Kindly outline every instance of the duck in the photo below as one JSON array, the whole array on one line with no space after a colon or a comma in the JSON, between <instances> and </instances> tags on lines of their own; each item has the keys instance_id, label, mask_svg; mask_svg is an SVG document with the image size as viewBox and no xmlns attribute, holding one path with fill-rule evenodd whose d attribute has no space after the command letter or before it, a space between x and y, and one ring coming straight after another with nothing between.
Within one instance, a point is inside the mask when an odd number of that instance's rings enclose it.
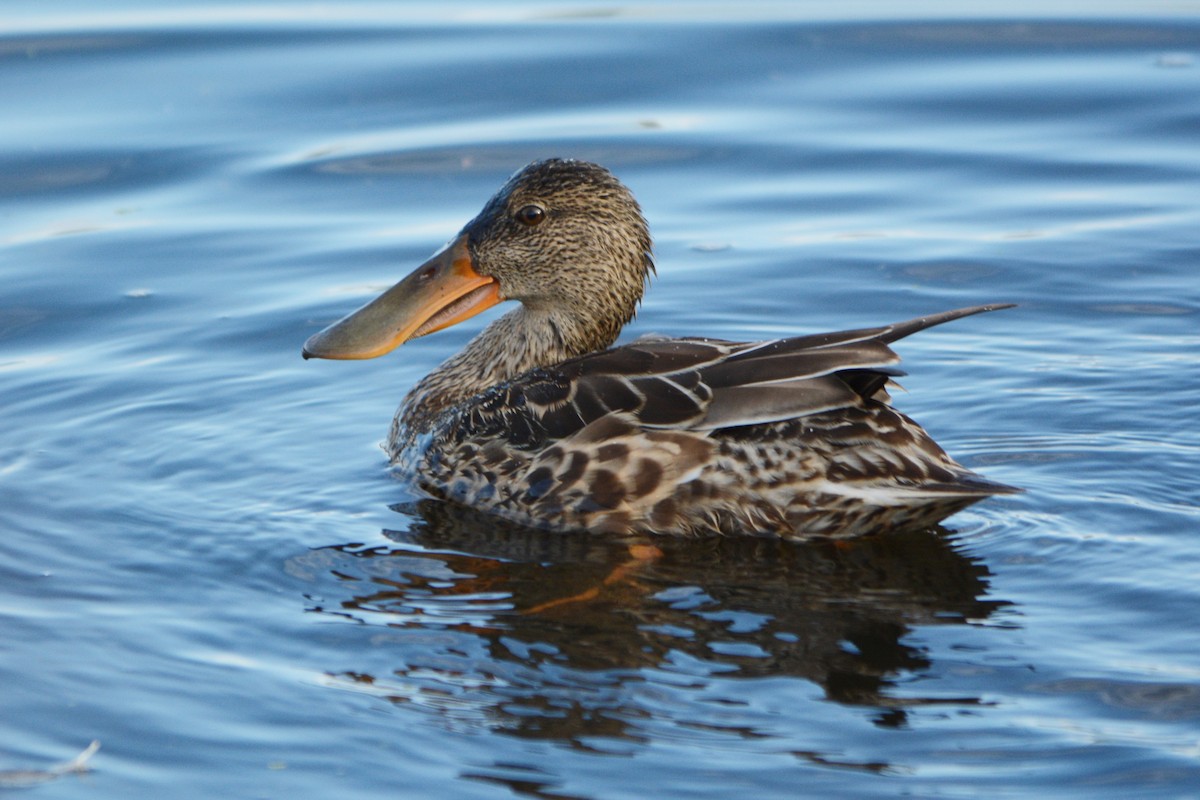
<instances>
[{"instance_id":1,"label":"duck","mask_svg":"<svg viewBox=\"0 0 1200 800\"><path fill-rule=\"evenodd\" d=\"M748 342L696 337L644 336L617 347L619 332L633 319L655 267L648 224L632 192L605 167L579 159L536 160L515 173L452 240L390 289L305 341L303 358L368 359L387 354L407 341L451 327L507 300L518 302L408 391L396 414L384 447L394 471L420 496L458 504L533 528L622 534L763 535L799 540L931 527L984 498L1021 491L977 474L951 458L920 425L893 407L888 390L902 373L891 343L930 327L1012 304L982 305L947 311L883 326Z\"/></svg>"}]
</instances>

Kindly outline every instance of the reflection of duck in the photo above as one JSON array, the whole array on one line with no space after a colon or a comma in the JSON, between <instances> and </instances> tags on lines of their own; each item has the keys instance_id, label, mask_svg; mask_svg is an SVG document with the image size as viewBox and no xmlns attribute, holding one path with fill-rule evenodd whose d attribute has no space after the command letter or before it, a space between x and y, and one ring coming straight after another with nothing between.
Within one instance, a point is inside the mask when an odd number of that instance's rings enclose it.
<instances>
[{"instance_id":1,"label":"reflection of duck","mask_svg":"<svg viewBox=\"0 0 1200 800\"><path fill-rule=\"evenodd\" d=\"M916 627L961 625L988 619L1008 603L987 597L990 570L937 530L912 531L840 541L791 542L751 537L601 537L558 533L490 522L485 514L457 505L426 500L406 506L403 530L385 532L399 547L354 545L306 552L289 565L290 573L305 576L326 605L312 610L367 624L371 641L385 641L386 669L371 658L347 677L396 702L411 701L462 721L490 719L524 735L572 740L598 735L632 737L646 676L687 673L695 679L674 684L675 699L656 711L684 724L703 716L701 696L711 696L700 674L775 681L797 678L817 684L828 701L877 709L872 715L879 725L901 724L909 707L949 702L962 707L977 705L978 697L947 694L942 686L922 693L920 680L898 685L900 677L934 673L935 654L911 639ZM630 544L648 546L652 541L662 553L656 559L630 560ZM558 606L554 599L577 594L583 584L600 589L586 600ZM624 580L610 584L604 578L629 566Z\"/></svg>"},{"instance_id":2,"label":"reflection of duck","mask_svg":"<svg viewBox=\"0 0 1200 800\"><path fill-rule=\"evenodd\" d=\"M520 170L446 248L383 295L308 340L304 356L357 359L378 356L413 338L451 326L507 298L522 301L520 307L495 322L408 393L388 439L391 458L427 492L534 526L629 532L773 532L784 536L851 535L878 529L926 527L989 495L1014 490L982 478L951 459L918 425L891 407L885 389L899 359L888 344L930 326L1001 306L965 308L878 328L751 343L698 339L646 338L606 351L633 315L652 267L648 228L630 192L604 168L584 162L547 159Z\"/></svg>"}]
</instances>

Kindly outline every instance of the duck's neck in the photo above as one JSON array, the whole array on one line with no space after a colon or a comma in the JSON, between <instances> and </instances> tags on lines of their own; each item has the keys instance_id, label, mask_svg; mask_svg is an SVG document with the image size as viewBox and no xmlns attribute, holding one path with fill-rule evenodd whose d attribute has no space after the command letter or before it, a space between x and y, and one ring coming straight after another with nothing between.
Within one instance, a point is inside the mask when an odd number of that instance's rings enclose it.
<instances>
[{"instance_id":1,"label":"duck's neck","mask_svg":"<svg viewBox=\"0 0 1200 800\"><path fill-rule=\"evenodd\" d=\"M557 313L553 310L533 309L523 305L489 325L460 351L418 382L403 401L396 418L398 429L414 435L425 432L448 410L492 387L506 382L532 369L549 366L571 358L611 346L619 334L622 322L585 321L576 314Z\"/></svg>"}]
</instances>

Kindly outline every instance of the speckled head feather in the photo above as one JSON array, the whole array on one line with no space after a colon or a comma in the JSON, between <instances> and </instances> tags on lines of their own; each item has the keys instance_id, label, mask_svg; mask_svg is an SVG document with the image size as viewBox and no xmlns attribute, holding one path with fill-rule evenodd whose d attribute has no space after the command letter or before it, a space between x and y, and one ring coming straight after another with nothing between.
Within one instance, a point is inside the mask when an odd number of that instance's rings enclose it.
<instances>
[{"instance_id":1,"label":"speckled head feather","mask_svg":"<svg viewBox=\"0 0 1200 800\"><path fill-rule=\"evenodd\" d=\"M530 309L555 311L553 318L574 317L576 333L588 340L580 342L581 354L609 346L634 315L653 269L649 228L632 193L605 168L585 161L549 159L534 162L514 174L464 229L476 268L482 274L496 277L505 298L517 300Z\"/></svg>"}]
</instances>

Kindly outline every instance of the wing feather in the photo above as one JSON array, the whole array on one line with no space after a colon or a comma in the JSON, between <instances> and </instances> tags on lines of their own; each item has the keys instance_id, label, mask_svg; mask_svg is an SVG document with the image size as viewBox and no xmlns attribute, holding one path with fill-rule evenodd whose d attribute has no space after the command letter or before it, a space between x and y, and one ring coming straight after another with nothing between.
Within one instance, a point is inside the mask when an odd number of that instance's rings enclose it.
<instances>
[{"instance_id":1,"label":"wing feather","mask_svg":"<svg viewBox=\"0 0 1200 800\"><path fill-rule=\"evenodd\" d=\"M560 439L572 436L598 420L615 415L643 428L703 432L721 428L774 423L845 408L860 407L871 401L886 402L885 386L892 377L905 374L894 366L900 359L888 344L926 328L974 314L1010 307L1006 305L989 305L954 310L885 326L748 343L696 338L643 337L629 344L527 373L506 386L508 414L529 414L528 426L543 431L532 440ZM514 431L526 428L508 419Z\"/></svg>"}]
</instances>

